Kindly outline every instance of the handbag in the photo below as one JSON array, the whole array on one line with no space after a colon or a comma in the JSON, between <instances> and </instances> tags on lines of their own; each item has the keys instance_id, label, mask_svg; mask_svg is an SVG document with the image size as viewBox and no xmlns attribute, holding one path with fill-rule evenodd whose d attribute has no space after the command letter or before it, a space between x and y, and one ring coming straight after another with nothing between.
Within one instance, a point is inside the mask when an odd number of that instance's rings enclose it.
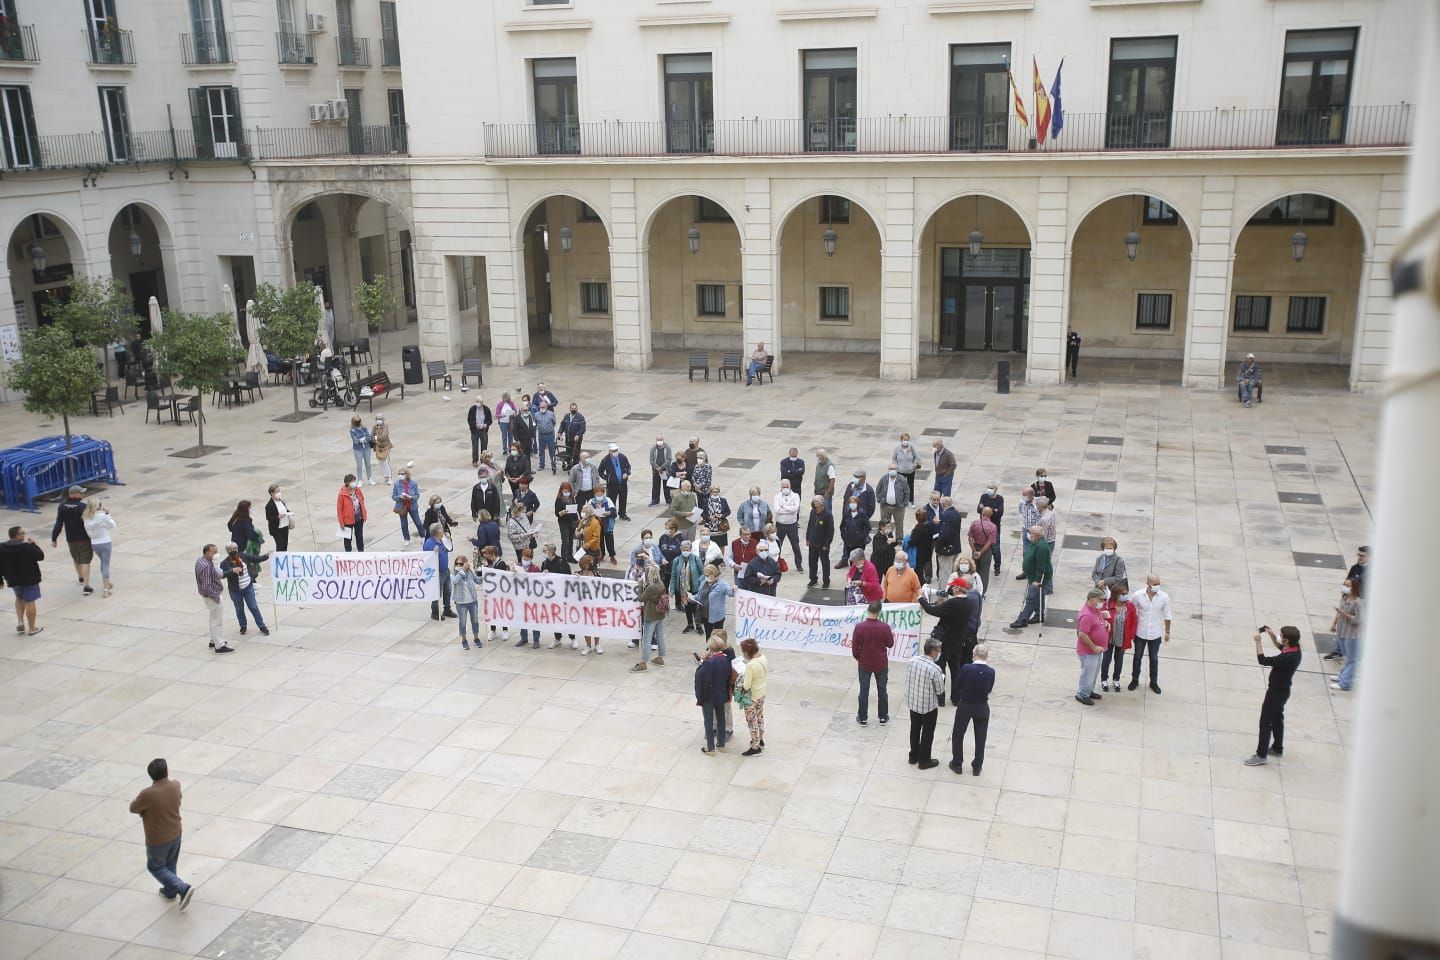
<instances>
[{"instance_id":1,"label":"handbag","mask_svg":"<svg viewBox=\"0 0 1440 960\"><path fill-rule=\"evenodd\" d=\"M735 704L743 708L753 705L754 700L750 693L738 684L736 684L733 697Z\"/></svg>"},{"instance_id":2,"label":"handbag","mask_svg":"<svg viewBox=\"0 0 1440 960\"><path fill-rule=\"evenodd\" d=\"M717 523L713 525L713 530L722 534L727 534L730 530L730 523L728 518L721 518Z\"/></svg>"}]
</instances>

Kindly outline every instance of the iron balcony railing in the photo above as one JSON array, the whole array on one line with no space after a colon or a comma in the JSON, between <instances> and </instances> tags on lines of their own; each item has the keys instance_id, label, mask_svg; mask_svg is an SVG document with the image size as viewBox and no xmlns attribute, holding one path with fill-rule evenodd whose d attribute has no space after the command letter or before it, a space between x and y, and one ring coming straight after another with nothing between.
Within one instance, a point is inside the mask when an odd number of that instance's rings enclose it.
<instances>
[{"instance_id":1,"label":"iron balcony railing","mask_svg":"<svg viewBox=\"0 0 1440 960\"><path fill-rule=\"evenodd\" d=\"M39 58L33 26L16 24L8 17L0 16L0 61L13 62L38 62Z\"/></svg>"},{"instance_id":2,"label":"iron balcony railing","mask_svg":"<svg viewBox=\"0 0 1440 960\"><path fill-rule=\"evenodd\" d=\"M210 31L180 34L182 57L183 64L191 66L234 64L233 51L233 35L228 31Z\"/></svg>"},{"instance_id":3,"label":"iron balcony railing","mask_svg":"<svg viewBox=\"0 0 1440 960\"><path fill-rule=\"evenodd\" d=\"M1415 105L1404 104L1316 109L1225 109L1161 112L1066 113L1060 135L1038 143L1032 128L1012 116L892 117L821 120L723 120L678 123L674 121L624 121L487 124L484 131L486 157L523 158L554 156L619 157L657 157L680 155L756 156L823 154L928 154L978 152L1013 153L1081 153L1115 151L1206 151L1346 147L1397 147L1411 144Z\"/></svg>"},{"instance_id":4,"label":"iron balcony railing","mask_svg":"<svg viewBox=\"0 0 1440 960\"><path fill-rule=\"evenodd\" d=\"M404 125L352 125L340 124L290 128L256 128L252 130L251 147L257 159L332 158L354 156L400 156L407 152L407 131Z\"/></svg>"},{"instance_id":5,"label":"iron balcony railing","mask_svg":"<svg viewBox=\"0 0 1440 960\"><path fill-rule=\"evenodd\" d=\"M368 38L355 37L342 34L337 37L338 65L344 67L367 68L371 66L370 42Z\"/></svg>"},{"instance_id":6,"label":"iron balcony railing","mask_svg":"<svg viewBox=\"0 0 1440 960\"><path fill-rule=\"evenodd\" d=\"M276 34L278 62L283 65L315 65L315 58L313 38L307 33L281 31Z\"/></svg>"},{"instance_id":7,"label":"iron balcony railing","mask_svg":"<svg viewBox=\"0 0 1440 960\"><path fill-rule=\"evenodd\" d=\"M382 52L382 67L389 68L399 67L401 63L400 47L398 39L398 33L393 31L386 31L383 36L381 44Z\"/></svg>"},{"instance_id":8,"label":"iron balcony railing","mask_svg":"<svg viewBox=\"0 0 1440 960\"><path fill-rule=\"evenodd\" d=\"M87 47L89 65L132 65L136 63L133 45L132 31L108 27L82 31Z\"/></svg>"}]
</instances>

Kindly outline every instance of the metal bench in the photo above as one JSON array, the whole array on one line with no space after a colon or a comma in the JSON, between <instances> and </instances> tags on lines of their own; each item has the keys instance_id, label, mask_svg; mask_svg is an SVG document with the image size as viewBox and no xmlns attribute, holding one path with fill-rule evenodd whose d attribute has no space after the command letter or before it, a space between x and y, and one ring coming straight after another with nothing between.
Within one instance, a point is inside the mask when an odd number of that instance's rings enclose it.
<instances>
[{"instance_id":1,"label":"metal bench","mask_svg":"<svg viewBox=\"0 0 1440 960\"><path fill-rule=\"evenodd\" d=\"M483 386L483 361L479 359L462 359L461 384L463 388L467 382L469 377L474 376L477 382L477 387Z\"/></svg>"},{"instance_id":2,"label":"metal bench","mask_svg":"<svg viewBox=\"0 0 1440 960\"><path fill-rule=\"evenodd\" d=\"M442 381L445 389L453 389L453 379L447 369L444 361L427 361L426 366L429 389L434 391L436 381Z\"/></svg>"},{"instance_id":3,"label":"metal bench","mask_svg":"<svg viewBox=\"0 0 1440 960\"><path fill-rule=\"evenodd\" d=\"M718 369L719 380L723 381L727 379L727 373L733 374L737 384L744 371L741 352L727 352L722 355L722 361Z\"/></svg>"},{"instance_id":4,"label":"metal bench","mask_svg":"<svg viewBox=\"0 0 1440 960\"><path fill-rule=\"evenodd\" d=\"M693 374L697 371L703 371L704 375L704 380L708 382L710 378L710 364L708 353L702 352L691 352L689 356L687 375L689 380L693 382Z\"/></svg>"},{"instance_id":5,"label":"metal bench","mask_svg":"<svg viewBox=\"0 0 1440 960\"><path fill-rule=\"evenodd\" d=\"M354 384L357 399L356 408L360 402L366 402L368 410L373 411L373 400L377 398L383 398L390 395L398 389L400 396L404 398L404 383L393 383L386 372L381 371L357 380Z\"/></svg>"}]
</instances>

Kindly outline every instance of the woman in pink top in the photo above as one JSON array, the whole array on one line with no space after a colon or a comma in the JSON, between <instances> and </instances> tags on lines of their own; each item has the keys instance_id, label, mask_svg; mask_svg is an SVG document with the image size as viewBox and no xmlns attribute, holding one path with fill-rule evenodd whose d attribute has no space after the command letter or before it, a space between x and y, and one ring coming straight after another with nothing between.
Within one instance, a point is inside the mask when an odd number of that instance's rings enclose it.
<instances>
[{"instance_id":1,"label":"woman in pink top","mask_svg":"<svg viewBox=\"0 0 1440 960\"><path fill-rule=\"evenodd\" d=\"M1109 643L1110 628L1107 622L1107 614L1104 610L1105 592L1098 588L1091 588L1077 619L1077 639L1076 650L1080 660L1080 676L1075 699L1085 705L1093 705L1094 701L1101 698L1094 690L1101 664L1103 654Z\"/></svg>"},{"instance_id":2,"label":"woman in pink top","mask_svg":"<svg viewBox=\"0 0 1440 960\"><path fill-rule=\"evenodd\" d=\"M847 602L851 604L861 604L883 599L883 591L876 568L873 562L866 560L863 548L852 549L849 557L850 563L847 579Z\"/></svg>"}]
</instances>

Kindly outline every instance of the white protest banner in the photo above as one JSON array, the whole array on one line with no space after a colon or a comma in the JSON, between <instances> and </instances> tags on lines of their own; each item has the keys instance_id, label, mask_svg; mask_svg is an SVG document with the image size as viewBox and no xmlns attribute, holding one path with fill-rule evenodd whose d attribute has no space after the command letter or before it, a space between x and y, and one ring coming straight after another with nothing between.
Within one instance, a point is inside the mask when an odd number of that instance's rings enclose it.
<instances>
[{"instance_id":1,"label":"white protest banner","mask_svg":"<svg viewBox=\"0 0 1440 960\"><path fill-rule=\"evenodd\" d=\"M381 552L377 553L325 552L275 552L270 558L276 602L280 604L418 602L439 600L439 576L437 555L433 552Z\"/></svg>"},{"instance_id":2,"label":"white protest banner","mask_svg":"<svg viewBox=\"0 0 1440 960\"><path fill-rule=\"evenodd\" d=\"M736 639L752 637L764 648L851 655L851 636L856 625L865 617L867 605L831 606L819 605L736 590ZM881 619L892 627L895 642L888 654L892 662L906 661L920 650L921 609L915 602L883 605Z\"/></svg>"},{"instance_id":3,"label":"white protest banner","mask_svg":"<svg viewBox=\"0 0 1440 960\"><path fill-rule=\"evenodd\" d=\"M642 626L642 607L637 584L627 579L516 572L480 566L481 620L486 625L510 628L527 628L613 639L639 638Z\"/></svg>"}]
</instances>

